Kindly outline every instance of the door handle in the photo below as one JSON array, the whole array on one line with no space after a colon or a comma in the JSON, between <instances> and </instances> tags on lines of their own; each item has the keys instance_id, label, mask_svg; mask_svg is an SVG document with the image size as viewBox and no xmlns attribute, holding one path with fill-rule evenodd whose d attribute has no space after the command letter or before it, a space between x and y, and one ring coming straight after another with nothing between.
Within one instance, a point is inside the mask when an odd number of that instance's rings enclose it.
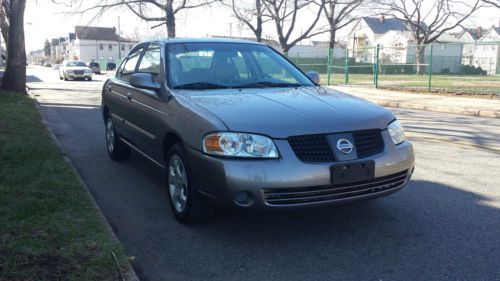
<instances>
[{"instance_id":1,"label":"door handle","mask_svg":"<svg viewBox=\"0 0 500 281\"><path fill-rule=\"evenodd\" d=\"M127 98L128 100L132 100L132 94L130 93L126 93Z\"/></svg>"}]
</instances>

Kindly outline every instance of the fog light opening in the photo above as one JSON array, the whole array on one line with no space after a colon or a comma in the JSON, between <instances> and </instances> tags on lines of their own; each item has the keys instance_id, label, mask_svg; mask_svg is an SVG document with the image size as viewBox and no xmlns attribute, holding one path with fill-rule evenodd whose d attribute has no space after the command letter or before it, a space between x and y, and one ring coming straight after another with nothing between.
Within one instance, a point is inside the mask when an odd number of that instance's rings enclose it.
<instances>
[{"instance_id":1,"label":"fog light opening","mask_svg":"<svg viewBox=\"0 0 500 281\"><path fill-rule=\"evenodd\" d=\"M255 197L254 196L251 192L245 191L239 191L241 192L237 192L234 198L234 199L236 203L237 204L241 206L247 207L252 205L254 201Z\"/></svg>"}]
</instances>

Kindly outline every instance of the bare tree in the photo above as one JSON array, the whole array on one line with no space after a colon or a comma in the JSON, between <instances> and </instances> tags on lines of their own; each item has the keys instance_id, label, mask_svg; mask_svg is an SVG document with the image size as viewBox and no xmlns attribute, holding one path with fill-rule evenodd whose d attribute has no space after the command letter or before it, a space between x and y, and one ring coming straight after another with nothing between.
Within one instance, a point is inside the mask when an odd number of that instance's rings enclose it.
<instances>
[{"instance_id":1,"label":"bare tree","mask_svg":"<svg viewBox=\"0 0 500 281\"><path fill-rule=\"evenodd\" d=\"M9 30L7 50L8 54L7 63L2 81L1 88L4 90L24 93L26 85L26 57L24 31L24 15L26 0L10 0L8 5L6 11L10 20L9 25Z\"/></svg>"},{"instance_id":2,"label":"bare tree","mask_svg":"<svg viewBox=\"0 0 500 281\"><path fill-rule=\"evenodd\" d=\"M228 6L232 9L233 14L238 21L250 29L254 34L258 42L262 41L263 24L265 23L264 16L265 9L263 5L262 0L251 0L252 6L246 8L242 0L229 0L227 1L222 1L222 4Z\"/></svg>"},{"instance_id":3,"label":"bare tree","mask_svg":"<svg viewBox=\"0 0 500 281\"><path fill-rule=\"evenodd\" d=\"M483 0L469 0L467 1L459 0L379 0L382 10L386 13L404 21L408 26L412 34L416 44L416 62L419 66L418 73L422 73L425 54L425 45L435 42L442 34L458 27L467 19L478 11L484 5Z\"/></svg>"},{"instance_id":4,"label":"bare tree","mask_svg":"<svg viewBox=\"0 0 500 281\"><path fill-rule=\"evenodd\" d=\"M500 0L483 0L484 3L494 6L498 8L500 8Z\"/></svg>"},{"instance_id":5,"label":"bare tree","mask_svg":"<svg viewBox=\"0 0 500 281\"><path fill-rule=\"evenodd\" d=\"M69 0L70 4L66 1L51 0L57 4L62 4L79 7L86 6L86 8L80 9L75 13L84 13L94 11L96 12L95 17L101 16L110 9L125 7L141 19L148 22L156 23L157 24L151 28L159 27L165 24L168 37L176 37L176 15L181 11L209 5L217 1L215 0L103 0L95 2L95 4L88 5L88 1L78 0Z\"/></svg>"},{"instance_id":6,"label":"bare tree","mask_svg":"<svg viewBox=\"0 0 500 281\"><path fill-rule=\"evenodd\" d=\"M359 18L354 13L356 9L358 9L363 2L363 0L322 0L324 3L324 11L325 17L328 23L328 30L330 37L329 41L329 45L330 49L334 49L337 31L347 26Z\"/></svg>"},{"instance_id":7,"label":"bare tree","mask_svg":"<svg viewBox=\"0 0 500 281\"><path fill-rule=\"evenodd\" d=\"M265 16L270 18L274 22L279 42L283 52L287 53L291 47L292 47L302 40L310 38L321 33L325 33L324 29L323 31L313 32L314 28L316 27L324 9L324 2L311 0L262 0L265 8L268 13ZM313 18L308 24L305 31L304 31L294 39L291 38L292 34L295 30L298 16L300 11L304 12L307 8L312 8L310 11L314 14Z\"/></svg>"}]
</instances>

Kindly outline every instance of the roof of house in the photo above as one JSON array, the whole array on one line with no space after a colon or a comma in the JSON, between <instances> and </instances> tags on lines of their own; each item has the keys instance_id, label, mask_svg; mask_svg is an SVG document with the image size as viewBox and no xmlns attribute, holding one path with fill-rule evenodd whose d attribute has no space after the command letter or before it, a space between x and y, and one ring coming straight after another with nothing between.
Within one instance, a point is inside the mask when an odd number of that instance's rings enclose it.
<instances>
[{"instance_id":1,"label":"roof of house","mask_svg":"<svg viewBox=\"0 0 500 281\"><path fill-rule=\"evenodd\" d=\"M386 18L382 21L379 17L363 17L363 19L374 33L379 34L383 34L391 30L402 31L410 31L411 29L407 21L395 18ZM421 25L422 29L426 29L427 25L422 22Z\"/></svg>"},{"instance_id":2,"label":"roof of house","mask_svg":"<svg viewBox=\"0 0 500 281\"><path fill-rule=\"evenodd\" d=\"M461 37L464 33L468 33L474 40L478 40L482 35L481 33L485 30L479 31L479 29L477 28L462 28L464 29L455 36L457 37Z\"/></svg>"},{"instance_id":3,"label":"roof of house","mask_svg":"<svg viewBox=\"0 0 500 281\"><path fill-rule=\"evenodd\" d=\"M130 41L116 34L116 30L113 26L112 28L106 27L79 26L75 26L75 33L77 38L83 40L97 40L116 41L120 40L121 41Z\"/></svg>"}]
</instances>

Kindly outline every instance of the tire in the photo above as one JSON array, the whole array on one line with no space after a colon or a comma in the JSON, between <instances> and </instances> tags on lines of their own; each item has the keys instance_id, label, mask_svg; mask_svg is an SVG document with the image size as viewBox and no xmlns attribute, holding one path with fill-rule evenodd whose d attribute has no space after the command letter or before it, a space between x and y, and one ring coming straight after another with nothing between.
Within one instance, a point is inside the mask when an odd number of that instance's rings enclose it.
<instances>
[{"instance_id":1,"label":"tire","mask_svg":"<svg viewBox=\"0 0 500 281\"><path fill-rule=\"evenodd\" d=\"M111 117L108 115L106 122L106 147L109 155L112 160L117 161L122 161L127 160L130 156L131 148L124 143L120 138L115 128Z\"/></svg>"},{"instance_id":2,"label":"tire","mask_svg":"<svg viewBox=\"0 0 500 281\"><path fill-rule=\"evenodd\" d=\"M91 81L92 81L92 78L90 77L86 80Z\"/></svg>"},{"instance_id":3,"label":"tire","mask_svg":"<svg viewBox=\"0 0 500 281\"><path fill-rule=\"evenodd\" d=\"M187 159L184 148L179 142L170 148L167 159L167 186L170 204L175 217L180 223L187 224L199 223L207 220L212 216L214 209L212 205L207 202L199 195L197 187L186 159ZM181 203L184 199L184 204Z\"/></svg>"},{"instance_id":4,"label":"tire","mask_svg":"<svg viewBox=\"0 0 500 281\"><path fill-rule=\"evenodd\" d=\"M63 77L59 76L59 79L62 80L63 80Z\"/></svg>"}]
</instances>

